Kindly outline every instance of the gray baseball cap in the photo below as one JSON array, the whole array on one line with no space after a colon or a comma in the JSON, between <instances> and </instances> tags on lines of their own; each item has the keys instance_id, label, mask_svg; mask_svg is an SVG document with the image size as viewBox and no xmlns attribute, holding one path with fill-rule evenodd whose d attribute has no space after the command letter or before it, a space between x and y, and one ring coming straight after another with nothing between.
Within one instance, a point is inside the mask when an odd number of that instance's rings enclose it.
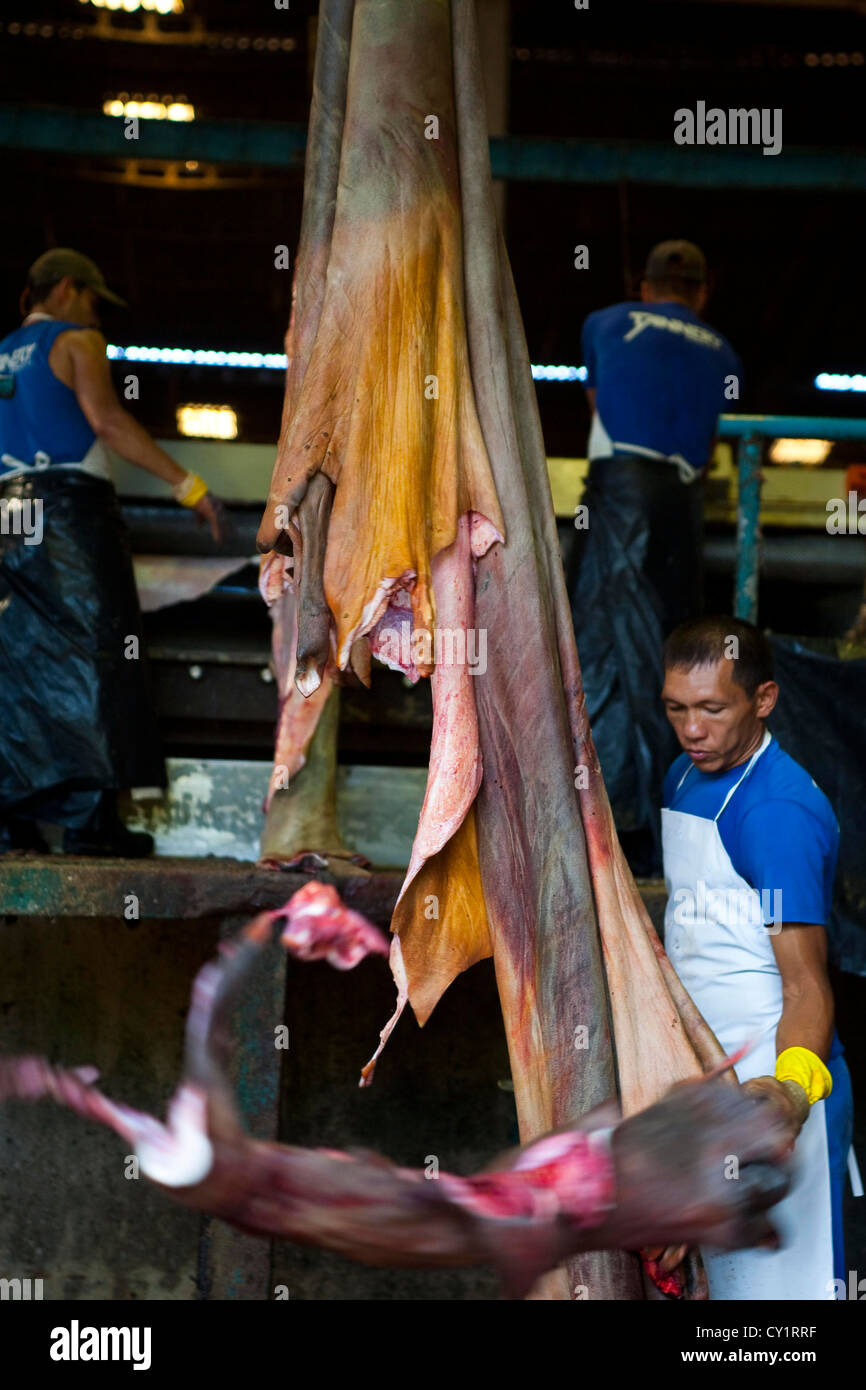
<instances>
[{"instance_id":1,"label":"gray baseball cap","mask_svg":"<svg viewBox=\"0 0 866 1390\"><path fill-rule=\"evenodd\" d=\"M685 240L669 240L658 244L650 251L644 272L644 278L650 281L664 281L674 279L696 283L705 283L707 279L707 267L705 255L695 244Z\"/></svg>"},{"instance_id":2,"label":"gray baseball cap","mask_svg":"<svg viewBox=\"0 0 866 1390\"><path fill-rule=\"evenodd\" d=\"M91 289L104 300L123 307L128 307L127 302L109 289L100 270L90 258L70 248L53 248L39 257L30 268L28 274L29 283L36 286L53 284L67 276Z\"/></svg>"}]
</instances>

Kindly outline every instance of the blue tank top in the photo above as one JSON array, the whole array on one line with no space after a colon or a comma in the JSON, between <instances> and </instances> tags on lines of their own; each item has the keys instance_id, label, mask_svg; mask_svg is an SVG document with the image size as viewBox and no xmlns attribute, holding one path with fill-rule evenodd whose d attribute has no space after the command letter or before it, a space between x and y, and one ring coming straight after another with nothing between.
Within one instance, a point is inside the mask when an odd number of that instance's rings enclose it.
<instances>
[{"instance_id":1,"label":"blue tank top","mask_svg":"<svg viewBox=\"0 0 866 1390\"><path fill-rule=\"evenodd\" d=\"M45 454L52 463L73 463L82 461L97 438L77 401L74 391L56 377L49 366L48 358L52 345L60 333L72 329L81 330L82 325L51 319L40 319L16 329L0 341L0 478L21 464L34 465L37 453Z\"/></svg>"}]
</instances>

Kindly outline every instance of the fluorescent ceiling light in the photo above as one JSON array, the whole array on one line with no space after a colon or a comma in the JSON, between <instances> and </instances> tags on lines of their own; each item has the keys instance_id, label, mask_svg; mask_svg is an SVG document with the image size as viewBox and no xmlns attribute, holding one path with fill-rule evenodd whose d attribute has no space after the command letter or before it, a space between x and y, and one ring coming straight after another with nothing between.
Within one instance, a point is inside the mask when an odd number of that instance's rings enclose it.
<instances>
[{"instance_id":1,"label":"fluorescent ceiling light","mask_svg":"<svg viewBox=\"0 0 866 1390\"><path fill-rule=\"evenodd\" d=\"M146 119L192 122L195 118L195 109L192 103L177 101L170 97L159 100L154 96L149 96L145 99L139 98L128 99L124 96L106 99L103 103L103 114L113 117L135 117Z\"/></svg>"},{"instance_id":2,"label":"fluorescent ceiling light","mask_svg":"<svg viewBox=\"0 0 866 1390\"><path fill-rule=\"evenodd\" d=\"M107 350L108 359L187 365L285 370L288 363L285 354L275 353L245 352L206 349L164 348L131 345L126 347L109 343ZM544 365L532 364L533 379L559 381L585 381L587 374L586 366Z\"/></svg>"},{"instance_id":3,"label":"fluorescent ceiling light","mask_svg":"<svg viewBox=\"0 0 866 1390\"><path fill-rule=\"evenodd\" d=\"M772 442L769 451L769 458L771 462L778 464L798 463L808 465L820 465L825 461L832 447L832 441L828 440L803 438L778 438Z\"/></svg>"},{"instance_id":4,"label":"fluorescent ceiling light","mask_svg":"<svg viewBox=\"0 0 866 1390\"><path fill-rule=\"evenodd\" d=\"M135 12L141 9L161 14L180 13L184 10L183 0L79 0L84 4L90 3L96 8L102 8L113 11Z\"/></svg>"},{"instance_id":5,"label":"fluorescent ceiling light","mask_svg":"<svg viewBox=\"0 0 866 1390\"><path fill-rule=\"evenodd\" d=\"M533 379L538 380L567 381L586 380L587 370L585 366L554 365L546 365L532 364L531 368Z\"/></svg>"},{"instance_id":6,"label":"fluorescent ceiling light","mask_svg":"<svg viewBox=\"0 0 866 1390\"><path fill-rule=\"evenodd\" d=\"M251 368L286 370L287 360L285 354L244 352L230 352L205 349L163 348L136 346L121 347L110 343L107 347L107 357L112 360L121 360L186 365Z\"/></svg>"},{"instance_id":7,"label":"fluorescent ceiling light","mask_svg":"<svg viewBox=\"0 0 866 1390\"><path fill-rule=\"evenodd\" d=\"M814 379L814 386L820 390L850 391L861 392L866 391L866 374L857 374L853 375L830 373L821 373Z\"/></svg>"},{"instance_id":8,"label":"fluorescent ceiling light","mask_svg":"<svg viewBox=\"0 0 866 1390\"><path fill-rule=\"evenodd\" d=\"M186 436L222 439L236 439L238 432L237 414L234 409L226 405L212 405L186 404L178 407L176 413L176 422L179 433Z\"/></svg>"}]
</instances>

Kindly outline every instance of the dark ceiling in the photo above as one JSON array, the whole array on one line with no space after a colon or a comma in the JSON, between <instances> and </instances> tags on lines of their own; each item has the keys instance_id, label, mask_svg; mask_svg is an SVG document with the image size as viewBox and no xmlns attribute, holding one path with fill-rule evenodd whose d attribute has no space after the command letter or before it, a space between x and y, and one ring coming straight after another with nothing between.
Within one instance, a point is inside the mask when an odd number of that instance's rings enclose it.
<instances>
[{"instance_id":1,"label":"dark ceiling","mask_svg":"<svg viewBox=\"0 0 866 1390\"><path fill-rule=\"evenodd\" d=\"M587 312L624 296L652 242L684 235L703 244L714 272L715 292L706 316L730 336L745 362L747 409L859 415L857 396L818 393L810 385L817 371L866 371L862 253L866 191L732 191L660 185L508 184L506 230L533 362L580 362L580 326ZM584 12L564 0L516 0L509 7L509 134L671 144L672 112L681 105L757 106L783 109L785 149L802 145L830 154L865 149L866 19L853 6L835 5L591 1ZM121 147L114 161L74 151L1 150L4 197L0 203L0 306L11 330L26 266L48 245L73 245L93 256L131 305L106 317L106 334L117 343L280 351L290 297L289 274L274 269L274 244L297 245L302 177L299 169L198 169L191 187L165 187L165 170L129 168ZM199 120L306 122L316 3L295 0L283 11L270 0L187 0L183 15L160 21L99 10L78 0L5 0L0 37L0 105L100 113L103 101L120 93L183 97L194 103ZM160 434L171 433L177 399L224 400L239 405L244 438L274 439L280 419L280 374L154 366L140 408L143 421ZM586 415L578 385L538 385L550 452L577 452L583 447ZM575 272L571 252L578 241L590 246L590 270Z\"/></svg>"}]
</instances>

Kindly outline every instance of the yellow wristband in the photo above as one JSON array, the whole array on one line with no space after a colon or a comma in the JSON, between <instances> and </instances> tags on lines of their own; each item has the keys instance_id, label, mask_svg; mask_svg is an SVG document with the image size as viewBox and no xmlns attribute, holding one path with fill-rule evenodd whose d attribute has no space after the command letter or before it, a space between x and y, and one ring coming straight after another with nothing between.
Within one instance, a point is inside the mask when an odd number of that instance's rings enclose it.
<instances>
[{"instance_id":1,"label":"yellow wristband","mask_svg":"<svg viewBox=\"0 0 866 1390\"><path fill-rule=\"evenodd\" d=\"M775 1078L781 1082L792 1080L796 1082L803 1088L811 1104L828 1096L832 1089L832 1077L822 1060L812 1051L804 1047L794 1046L786 1049L777 1056Z\"/></svg>"},{"instance_id":2,"label":"yellow wristband","mask_svg":"<svg viewBox=\"0 0 866 1390\"><path fill-rule=\"evenodd\" d=\"M200 476L190 473L184 481L173 490L177 501L182 505L192 509L208 491L207 485Z\"/></svg>"}]
</instances>

